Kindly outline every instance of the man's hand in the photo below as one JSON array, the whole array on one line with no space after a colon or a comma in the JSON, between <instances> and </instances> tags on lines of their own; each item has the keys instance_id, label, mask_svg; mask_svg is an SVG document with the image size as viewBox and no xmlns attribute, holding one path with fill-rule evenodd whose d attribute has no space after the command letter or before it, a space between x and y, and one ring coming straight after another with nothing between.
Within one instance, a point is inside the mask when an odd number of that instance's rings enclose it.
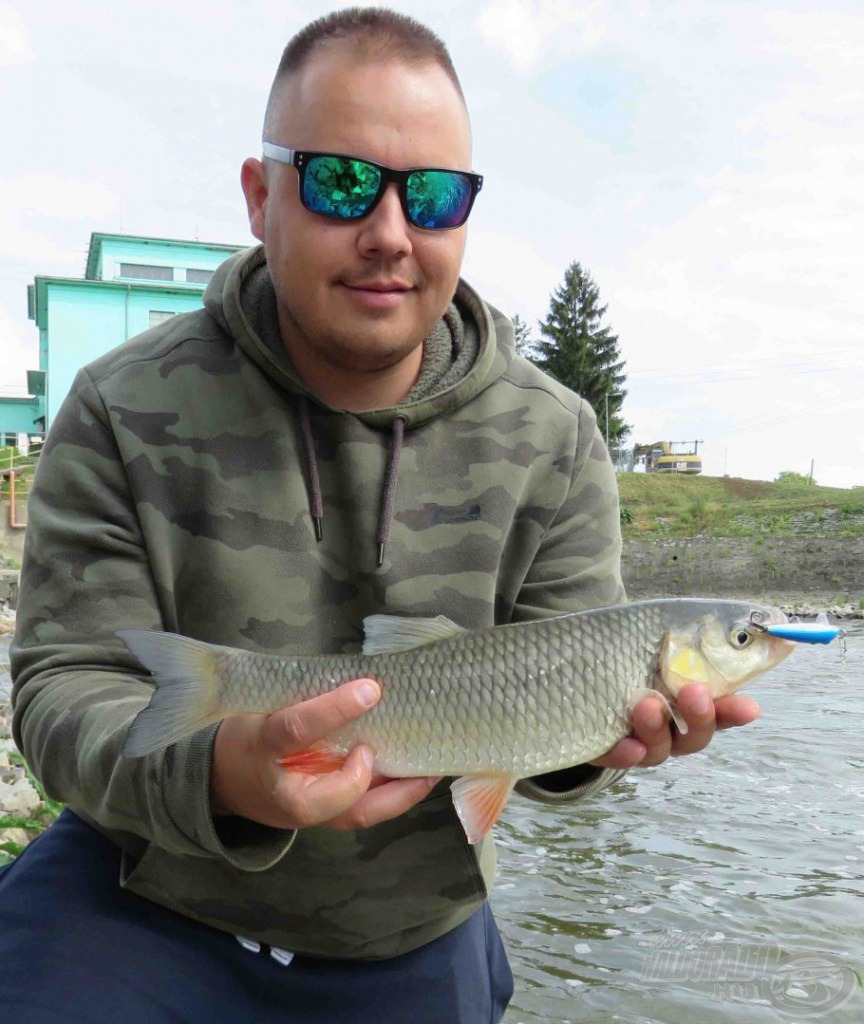
<instances>
[{"instance_id":1,"label":"man's hand","mask_svg":"<svg viewBox=\"0 0 864 1024\"><path fill-rule=\"evenodd\" d=\"M697 683L690 683L680 690L677 701L677 711L690 728L686 736L680 733L669 720L661 700L648 696L637 704L633 713L633 730L631 735L621 740L607 754L589 763L609 768L650 767L660 764L670 756L693 753L706 747L717 730L748 724L759 717L760 709L754 701L746 696L728 695L713 701L706 687Z\"/></svg>"},{"instance_id":2,"label":"man's hand","mask_svg":"<svg viewBox=\"0 0 864 1024\"><path fill-rule=\"evenodd\" d=\"M377 703L381 696L379 685L370 679L351 681L328 693L268 715L240 715L223 720L215 736L211 773L211 806L214 815L238 815L276 828L293 829L322 824L340 830L361 829L399 816L425 797L438 779L417 778L394 780L372 777L374 753L368 746L359 745L352 749L340 770L318 775L291 772L278 764L281 758L300 751L361 716Z\"/></svg>"}]
</instances>

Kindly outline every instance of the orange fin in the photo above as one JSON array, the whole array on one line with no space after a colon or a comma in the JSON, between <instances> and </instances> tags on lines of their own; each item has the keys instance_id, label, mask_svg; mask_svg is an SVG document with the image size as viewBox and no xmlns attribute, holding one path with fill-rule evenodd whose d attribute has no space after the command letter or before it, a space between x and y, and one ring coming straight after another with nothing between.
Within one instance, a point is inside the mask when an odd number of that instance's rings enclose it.
<instances>
[{"instance_id":1,"label":"orange fin","mask_svg":"<svg viewBox=\"0 0 864 1024\"><path fill-rule=\"evenodd\" d=\"M505 775L473 775L457 779L451 786L451 790L456 810L464 829L469 843L474 845L492 828L502 812L516 781L516 777Z\"/></svg>"},{"instance_id":2,"label":"orange fin","mask_svg":"<svg viewBox=\"0 0 864 1024\"><path fill-rule=\"evenodd\" d=\"M320 741L303 750L287 755L279 760L279 764L284 768L290 771L308 774L322 774L337 771L341 769L346 759L346 754L323 741Z\"/></svg>"}]
</instances>

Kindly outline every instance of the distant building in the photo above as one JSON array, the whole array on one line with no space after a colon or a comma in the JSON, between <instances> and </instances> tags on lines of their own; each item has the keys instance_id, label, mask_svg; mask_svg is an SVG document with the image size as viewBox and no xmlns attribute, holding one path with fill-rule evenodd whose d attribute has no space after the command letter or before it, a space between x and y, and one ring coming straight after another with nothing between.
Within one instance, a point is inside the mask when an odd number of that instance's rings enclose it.
<instances>
[{"instance_id":1,"label":"distant building","mask_svg":"<svg viewBox=\"0 0 864 1024\"><path fill-rule=\"evenodd\" d=\"M200 308L204 289L217 266L243 246L136 236L92 233L84 278L36 277L33 285L28 286L28 313L39 329L39 369L27 373L28 398L0 398L0 443L13 443L13 436L46 433L69 390L79 368L132 337L177 314Z\"/></svg>"},{"instance_id":2,"label":"distant building","mask_svg":"<svg viewBox=\"0 0 864 1024\"><path fill-rule=\"evenodd\" d=\"M43 431L38 421L39 412L38 399L33 397L0 397L0 446L18 447L24 436Z\"/></svg>"}]
</instances>

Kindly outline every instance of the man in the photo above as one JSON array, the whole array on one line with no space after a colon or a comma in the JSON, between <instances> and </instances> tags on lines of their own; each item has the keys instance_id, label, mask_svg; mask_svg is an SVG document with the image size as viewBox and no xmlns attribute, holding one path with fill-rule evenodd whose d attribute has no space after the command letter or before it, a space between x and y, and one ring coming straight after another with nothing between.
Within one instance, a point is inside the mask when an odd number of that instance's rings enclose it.
<instances>
[{"instance_id":1,"label":"man","mask_svg":"<svg viewBox=\"0 0 864 1024\"><path fill-rule=\"evenodd\" d=\"M468 847L442 780L374 778L371 750L355 747L341 770L321 777L287 772L277 763L370 709L381 696L376 682L362 679L271 716L237 715L141 759L120 755L131 722L152 688L113 631L132 626L162 629L217 643L283 655L356 649L366 614L446 615L471 628L620 601L618 509L614 476L588 406L513 354L510 325L459 278L468 214L482 181L472 173L470 128L461 90L443 45L419 24L384 10L345 11L307 26L286 48L267 107L263 160L246 160L241 177L253 233L264 245L227 260L207 289L204 311L177 318L86 367L53 428L33 492L15 650L15 738L49 791L72 809L0 877L0 999L27 1022L70 1021L482 1021L501 1019L513 983L486 899L495 868L491 841ZM662 762L674 742L656 701L638 707L633 733L597 763L521 783L522 792L540 799L577 798L605 786L624 767ZM714 729L714 708L693 690L680 703L692 731L674 740L676 753L704 747ZM751 702L728 698L724 710L729 724L752 716Z\"/></svg>"}]
</instances>

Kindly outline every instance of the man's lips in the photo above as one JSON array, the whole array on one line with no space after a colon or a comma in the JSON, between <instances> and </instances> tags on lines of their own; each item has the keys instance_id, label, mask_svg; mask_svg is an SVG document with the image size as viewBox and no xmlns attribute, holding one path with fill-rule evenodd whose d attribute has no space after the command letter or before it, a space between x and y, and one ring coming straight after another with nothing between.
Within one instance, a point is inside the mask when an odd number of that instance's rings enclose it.
<instances>
[{"instance_id":1,"label":"man's lips","mask_svg":"<svg viewBox=\"0 0 864 1024\"><path fill-rule=\"evenodd\" d=\"M372 309L388 309L399 305L412 290L412 287L403 281L395 281L340 282L349 295L360 304Z\"/></svg>"},{"instance_id":2,"label":"man's lips","mask_svg":"<svg viewBox=\"0 0 864 1024\"><path fill-rule=\"evenodd\" d=\"M391 281L342 281L343 286L356 290L380 292L405 291L411 290L412 286L409 284L395 279Z\"/></svg>"}]
</instances>

